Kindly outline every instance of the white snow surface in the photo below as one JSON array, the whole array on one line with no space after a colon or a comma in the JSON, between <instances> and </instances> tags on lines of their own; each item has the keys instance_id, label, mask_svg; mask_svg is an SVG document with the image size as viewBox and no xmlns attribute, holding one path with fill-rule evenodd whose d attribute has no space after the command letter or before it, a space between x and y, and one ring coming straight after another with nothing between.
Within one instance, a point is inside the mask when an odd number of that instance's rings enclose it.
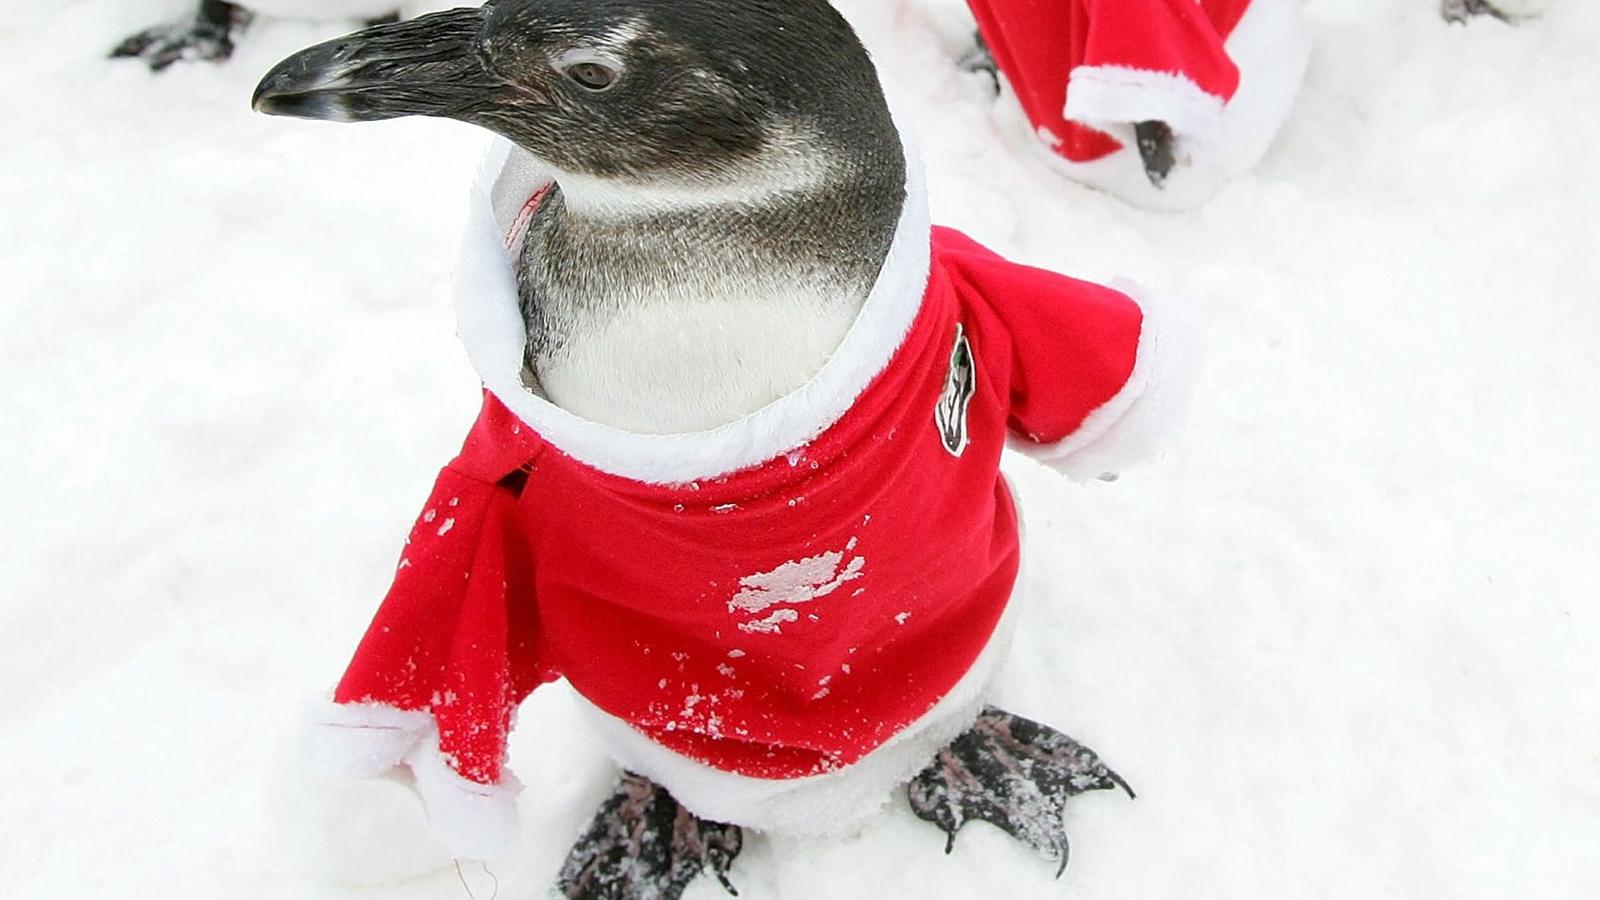
<instances>
[{"instance_id":1,"label":"white snow surface","mask_svg":"<svg viewBox=\"0 0 1600 900\"><path fill-rule=\"evenodd\" d=\"M1028 523L1028 605L995 700L1082 738L1133 783L1140 799L1098 793L1073 802L1066 877L986 824L969 825L946 858L941 834L897 802L848 839L786 842L753 835L733 872L746 898L1589 898L1600 896L1600 474L1600 166L1600 2L1565 0L1536 22L1445 27L1432 0L1318 0L1309 7L1315 55L1297 112L1259 170L1188 214L1145 213L1063 180L998 128L984 81L953 69L970 27L959 0L842 0L921 130L935 216L1012 256L1102 281L1122 273L1210 307L1212 352L1188 434L1158 462L1113 484L1075 485L1020 457L1007 463ZM184 9L183 0L11 0L0 20L0 372L0 509L0 802L7 898L441 898L542 897L569 845L615 777L562 686L544 688L524 707L512 749L524 826L516 854L456 873L421 836L417 807L396 785L320 787L298 777L293 746L304 703L335 680L386 586L418 503L474 417L478 385L453 332L446 285L482 136L455 122L408 121L353 127L260 118L247 108L254 80L281 56L346 26L262 19L227 67L179 66L160 78L102 55L119 37ZM334 826L333 814L365 811L365 824ZM721 895L707 879L689 897Z\"/></svg>"}]
</instances>

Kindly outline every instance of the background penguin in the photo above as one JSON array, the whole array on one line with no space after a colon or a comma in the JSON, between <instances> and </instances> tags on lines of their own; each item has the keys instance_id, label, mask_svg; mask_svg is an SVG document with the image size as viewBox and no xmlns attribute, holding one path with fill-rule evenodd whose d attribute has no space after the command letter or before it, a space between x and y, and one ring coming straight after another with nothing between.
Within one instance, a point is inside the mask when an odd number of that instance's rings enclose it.
<instances>
[{"instance_id":1,"label":"background penguin","mask_svg":"<svg viewBox=\"0 0 1600 900\"><path fill-rule=\"evenodd\" d=\"M565 676L625 775L570 854L559 879L567 897L675 897L707 866L724 878L748 827L807 833L850 828L909 781L912 808L950 836L973 818L990 821L1064 866L1063 803L1075 793L1123 785L1090 751L1055 730L982 704L986 683L1004 649L1020 540L998 460L1008 436L1067 473L1091 479L1151 452L1178 421L1198 357L1180 309L1004 261L957 233L929 227L919 168L883 98L870 60L845 22L822 0L743 0L687 5L659 0L502 0L352 34L291 56L263 79L253 103L263 112L348 122L433 114L477 124L502 135L481 179L458 277L458 329L488 393L464 452L443 472L413 531L390 592L315 729L331 771L369 776L407 765L435 825L458 857L500 855L516 786L502 765L515 707L540 683Z\"/></svg>"},{"instance_id":2,"label":"background penguin","mask_svg":"<svg viewBox=\"0 0 1600 900\"><path fill-rule=\"evenodd\" d=\"M277 16L328 19L359 19L375 24L400 18L398 0L252 0L250 6L219 0L200 0L192 16L181 21L154 26L128 37L111 51L112 58L143 58L153 71L159 72L182 60L223 61L231 57L234 47L233 38L249 25L256 13Z\"/></svg>"},{"instance_id":3,"label":"background penguin","mask_svg":"<svg viewBox=\"0 0 1600 900\"><path fill-rule=\"evenodd\" d=\"M1035 136L1050 148L1047 160L1066 175L1140 205L1176 209L1204 200L1231 178L1244 174L1257 163L1290 113L1310 51L1298 0L967 0L979 25L974 48L958 61L963 70L986 73L999 86L1003 74ZM1551 0L1440 0L1441 15L1450 22L1487 14L1511 23L1543 12Z\"/></svg>"},{"instance_id":4,"label":"background penguin","mask_svg":"<svg viewBox=\"0 0 1600 900\"><path fill-rule=\"evenodd\" d=\"M1309 44L1299 0L967 0L979 28L979 48L962 62L965 68L1003 73L1025 121L1029 142L1045 147L1044 159L1062 174L1142 206L1171 209L1202 202L1227 182L1248 172L1263 156L1292 109L1309 57ZM1013 105L1003 104L1002 113L1014 121Z\"/></svg>"}]
</instances>

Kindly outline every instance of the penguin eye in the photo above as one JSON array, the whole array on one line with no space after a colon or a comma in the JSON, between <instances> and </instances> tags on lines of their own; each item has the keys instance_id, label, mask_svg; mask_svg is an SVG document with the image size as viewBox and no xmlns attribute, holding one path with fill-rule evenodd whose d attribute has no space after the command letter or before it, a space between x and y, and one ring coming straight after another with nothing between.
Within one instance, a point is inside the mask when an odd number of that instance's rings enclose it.
<instances>
[{"instance_id":1,"label":"penguin eye","mask_svg":"<svg viewBox=\"0 0 1600 900\"><path fill-rule=\"evenodd\" d=\"M590 60L571 63L563 71L572 80L584 88L593 91L601 91L611 86L618 76L617 70L601 62Z\"/></svg>"}]
</instances>

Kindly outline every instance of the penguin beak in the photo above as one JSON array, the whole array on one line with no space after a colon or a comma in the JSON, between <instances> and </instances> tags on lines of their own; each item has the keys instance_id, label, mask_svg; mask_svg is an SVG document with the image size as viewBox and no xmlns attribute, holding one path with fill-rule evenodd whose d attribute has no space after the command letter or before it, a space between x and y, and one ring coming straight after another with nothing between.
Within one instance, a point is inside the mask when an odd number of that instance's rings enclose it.
<instances>
[{"instance_id":1,"label":"penguin beak","mask_svg":"<svg viewBox=\"0 0 1600 900\"><path fill-rule=\"evenodd\" d=\"M268 114L346 122L371 121L415 115L461 118L491 102L507 85L484 64L480 45L486 17L480 8L449 10L398 23L377 26L305 49L279 63L259 83L251 103L256 111Z\"/></svg>"}]
</instances>

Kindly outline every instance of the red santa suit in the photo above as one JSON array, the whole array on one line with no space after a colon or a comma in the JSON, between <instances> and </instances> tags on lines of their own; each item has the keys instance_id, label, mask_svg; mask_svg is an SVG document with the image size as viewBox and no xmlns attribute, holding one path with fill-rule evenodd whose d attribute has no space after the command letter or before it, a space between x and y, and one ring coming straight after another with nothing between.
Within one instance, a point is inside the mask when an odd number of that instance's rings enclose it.
<instances>
[{"instance_id":1,"label":"red santa suit","mask_svg":"<svg viewBox=\"0 0 1600 900\"><path fill-rule=\"evenodd\" d=\"M480 187L459 277L459 332L487 388L481 413L459 456L443 470L410 535L389 592L318 724L323 756L343 775L373 775L408 764L436 827L456 855L490 857L504 848L516 785L505 769L506 740L518 703L540 684L563 676L582 698L618 762L660 781L699 816L761 828L824 830L868 812L973 721L998 652L1019 563L1018 520L998 464L1008 441L1068 473L1090 479L1150 453L1177 421L1198 359L1189 310L1152 305L1142 296L1007 262L957 232L929 227L917 163L911 159L906 208L883 269L855 324L820 372L803 387L745 418L703 433L633 434L577 418L523 386L523 332L512 269L515 239L542 186L536 166L502 144Z\"/></svg>"},{"instance_id":2,"label":"red santa suit","mask_svg":"<svg viewBox=\"0 0 1600 900\"><path fill-rule=\"evenodd\" d=\"M1301 0L968 0L981 31L1035 134L1051 149L1051 163L1070 176L1143 205L1172 209L1197 202L1256 164L1287 117L1305 70L1309 49L1301 16ZM1149 183L1133 141L1133 125L1150 119L1166 123L1174 131L1177 164L1160 190Z\"/></svg>"}]
</instances>

